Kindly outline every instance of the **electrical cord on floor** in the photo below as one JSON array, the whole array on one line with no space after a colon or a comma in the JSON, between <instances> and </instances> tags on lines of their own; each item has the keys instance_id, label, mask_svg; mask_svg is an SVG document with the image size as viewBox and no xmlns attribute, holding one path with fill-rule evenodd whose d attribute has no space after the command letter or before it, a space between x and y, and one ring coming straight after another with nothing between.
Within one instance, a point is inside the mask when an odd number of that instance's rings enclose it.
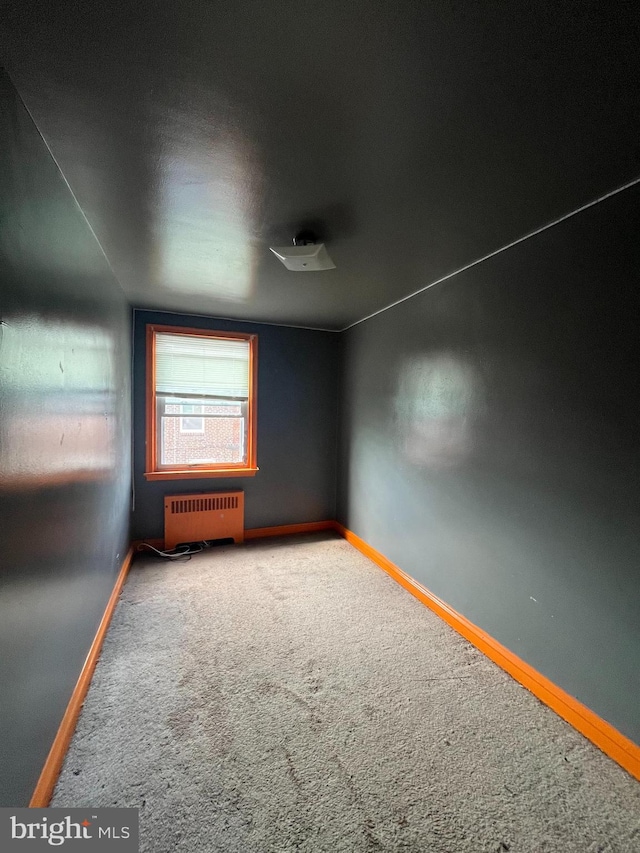
<instances>
[{"instance_id":1,"label":"electrical cord on floor","mask_svg":"<svg viewBox=\"0 0 640 853\"><path fill-rule=\"evenodd\" d=\"M191 543L177 548L166 551L162 551L147 543L140 543L137 548L138 552L144 549L149 549L159 557L173 561L186 561L190 560L192 555L200 552L212 546L204 540L196 543ZM192 551L192 546L199 546Z\"/></svg>"}]
</instances>

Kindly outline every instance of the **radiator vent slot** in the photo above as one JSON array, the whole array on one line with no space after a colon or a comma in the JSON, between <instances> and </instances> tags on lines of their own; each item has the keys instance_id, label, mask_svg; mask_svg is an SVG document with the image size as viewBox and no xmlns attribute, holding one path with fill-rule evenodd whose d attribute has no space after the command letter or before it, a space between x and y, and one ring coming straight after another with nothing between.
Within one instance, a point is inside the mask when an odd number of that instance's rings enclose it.
<instances>
[{"instance_id":1,"label":"radiator vent slot","mask_svg":"<svg viewBox=\"0 0 640 853\"><path fill-rule=\"evenodd\" d=\"M186 499L173 499L170 503L170 510L172 514L183 513L204 512L221 510L238 509L238 496L234 495L233 496L209 497Z\"/></svg>"},{"instance_id":2,"label":"radiator vent slot","mask_svg":"<svg viewBox=\"0 0 640 853\"><path fill-rule=\"evenodd\" d=\"M165 496L165 548L170 549L175 548L178 544L223 539L232 539L237 543L242 542L244 537L244 492L235 492Z\"/></svg>"}]
</instances>

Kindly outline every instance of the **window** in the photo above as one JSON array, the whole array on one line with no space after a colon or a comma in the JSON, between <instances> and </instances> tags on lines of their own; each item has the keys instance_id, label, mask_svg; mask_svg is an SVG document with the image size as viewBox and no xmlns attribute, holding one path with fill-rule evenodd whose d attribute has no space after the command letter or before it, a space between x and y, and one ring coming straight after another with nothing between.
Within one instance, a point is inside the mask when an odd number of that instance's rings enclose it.
<instances>
[{"instance_id":1,"label":"window","mask_svg":"<svg viewBox=\"0 0 640 853\"><path fill-rule=\"evenodd\" d=\"M147 466L145 476L149 479L168 479L225 476L253 476L256 472L256 407L257 339L255 335L217 332L154 325L147 327Z\"/></svg>"},{"instance_id":2,"label":"window","mask_svg":"<svg viewBox=\"0 0 640 853\"><path fill-rule=\"evenodd\" d=\"M180 417L180 433L199 433L201 434L205 432L203 417ZM203 405L193 405L185 404L180 406L181 415L199 415L203 413Z\"/></svg>"}]
</instances>

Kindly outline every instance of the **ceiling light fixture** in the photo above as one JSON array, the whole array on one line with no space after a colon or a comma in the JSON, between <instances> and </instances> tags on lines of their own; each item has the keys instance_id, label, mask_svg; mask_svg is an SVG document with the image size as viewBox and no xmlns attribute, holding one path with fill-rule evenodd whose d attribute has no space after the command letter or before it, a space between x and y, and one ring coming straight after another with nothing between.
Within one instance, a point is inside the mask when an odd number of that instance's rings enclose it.
<instances>
[{"instance_id":1,"label":"ceiling light fixture","mask_svg":"<svg viewBox=\"0 0 640 853\"><path fill-rule=\"evenodd\" d=\"M303 231L294 236L292 247L270 247L270 249L289 271L316 271L334 269L335 265L331 259L323 243L316 243L316 238L312 231Z\"/></svg>"}]
</instances>

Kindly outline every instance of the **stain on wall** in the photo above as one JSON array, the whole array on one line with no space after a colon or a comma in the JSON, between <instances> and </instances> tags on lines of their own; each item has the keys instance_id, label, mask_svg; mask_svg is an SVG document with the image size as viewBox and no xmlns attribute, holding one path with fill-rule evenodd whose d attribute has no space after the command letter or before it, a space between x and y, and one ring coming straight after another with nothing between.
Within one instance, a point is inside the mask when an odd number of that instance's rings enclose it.
<instances>
[{"instance_id":1,"label":"stain on wall","mask_svg":"<svg viewBox=\"0 0 640 853\"><path fill-rule=\"evenodd\" d=\"M337 403L340 369L340 341L335 333L273 325L239 322L196 316L137 310L135 314L134 361L134 449L135 509L133 515L133 534L135 538L162 538L164 522L164 495L239 489L245 492L245 527L250 528L309 522L335 518ZM259 473L253 478L226 478L148 481L144 478L145 460L145 326L150 323L216 330L254 333L258 335L258 418L257 451Z\"/></svg>"},{"instance_id":2,"label":"stain on wall","mask_svg":"<svg viewBox=\"0 0 640 853\"><path fill-rule=\"evenodd\" d=\"M636 186L345 332L346 366L342 396L339 519L405 571L636 742L640 742L640 548L638 517L640 482L638 365L640 353L640 191Z\"/></svg>"},{"instance_id":3,"label":"stain on wall","mask_svg":"<svg viewBox=\"0 0 640 853\"><path fill-rule=\"evenodd\" d=\"M0 535L2 541L0 612L0 806L27 805L96 631L127 548L130 499L130 310L97 242L39 134L6 75L0 72Z\"/></svg>"}]
</instances>

